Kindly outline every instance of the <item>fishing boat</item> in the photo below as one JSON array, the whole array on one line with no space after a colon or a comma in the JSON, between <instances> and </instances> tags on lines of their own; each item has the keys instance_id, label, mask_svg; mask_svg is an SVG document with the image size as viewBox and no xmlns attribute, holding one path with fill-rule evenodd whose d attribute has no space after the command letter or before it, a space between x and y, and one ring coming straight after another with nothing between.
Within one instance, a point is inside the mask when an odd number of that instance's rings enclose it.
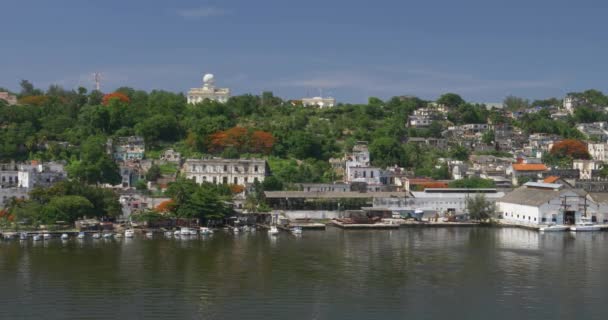
<instances>
[{"instance_id":1,"label":"fishing boat","mask_svg":"<svg viewBox=\"0 0 608 320\"><path fill-rule=\"evenodd\" d=\"M28 238L28 234L25 232L21 232L19 236L20 240L27 240Z\"/></svg>"},{"instance_id":2,"label":"fishing boat","mask_svg":"<svg viewBox=\"0 0 608 320\"><path fill-rule=\"evenodd\" d=\"M169 231L167 231L164 233L165 237L170 238L174 237L173 236L173 232Z\"/></svg>"},{"instance_id":3,"label":"fishing boat","mask_svg":"<svg viewBox=\"0 0 608 320\"><path fill-rule=\"evenodd\" d=\"M69 238L68 234L67 233L63 233L61 236L61 240L68 240Z\"/></svg>"},{"instance_id":4,"label":"fishing boat","mask_svg":"<svg viewBox=\"0 0 608 320\"><path fill-rule=\"evenodd\" d=\"M271 235L278 235L279 231L277 227L275 226L271 226L269 230L268 229L268 234Z\"/></svg>"},{"instance_id":5,"label":"fishing boat","mask_svg":"<svg viewBox=\"0 0 608 320\"><path fill-rule=\"evenodd\" d=\"M149 231L147 232L146 233L146 237L148 238L152 238L153 236L153 232Z\"/></svg>"},{"instance_id":6,"label":"fishing boat","mask_svg":"<svg viewBox=\"0 0 608 320\"><path fill-rule=\"evenodd\" d=\"M175 237L179 237L181 234L182 233L178 230L175 230L177 231L173 231L175 232L173 233Z\"/></svg>"},{"instance_id":7,"label":"fishing boat","mask_svg":"<svg viewBox=\"0 0 608 320\"><path fill-rule=\"evenodd\" d=\"M44 233L43 235L43 239L46 240L50 239L52 238L51 234L47 233Z\"/></svg>"},{"instance_id":8,"label":"fishing boat","mask_svg":"<svg viewBox=\"0 0 608 320\"><path fill-rule=\"evenodd\" d=\"M103 236L103 238L108 239L112 238L113 236L113 234L111 233L104 233Z\"/></svg>"},{"instance_id":9,"label":"fishing boat","mask_svg":"<svg viewBox=\"0 0 608 320\"><path fill-rule=\"evenodd\" d=\"M84 239L85 237L85 232L79 232L77 236L78 239Z\"/></svg>"},{"instance_id":10,"label":"fishing boat","mask_svg":"<svg viewBox=\"0 0 608 320\"><path fill-rule=\"evenodd\" d=\"M33 236L33 241L38 241L42 240L42 236L38 234Z\"/></svg>"},{"instance_id":11,"label":"fishing boat","mask_svg":"<svg viewBox=\"0 0 608 320\"><path fill-rule=\"evenodd\" d=\"M291 228L291 230L292 234L297 235L301 235L303 232L302 227L298 226Z\"/></svg>"},{"instance_id":12,"label":"fishing boat","mask_svg":"<svg viewBox=\"0 0 608 320\"><path fill-rule=\"evenodd\" d=\"M190 229L189 235L194 236L198 235L198 233L196 229Z\"/></svg>"},{"instance_id":13,"label":"fishing boat","mask_svg":"<svg viewBox=\"0 0 608 320\"><path fill-rule=\"evenodd\" d=\"M99 233L95 233L91 236L95 239L99 239L101 238L101 234Z\"/></svg>"},{"instance_id":14,"label":"fishing boat","mask_svg":"<svg viewBox=\"0 0 608 320\"><path fill-rule=\"evenodd\" d=\"M134 234L134 230L132 229L129 229L125 230L124 234L126 238L133 238Z\"/></svg>"},{"instance_id":15,"label":"fishing boat","mask_svg":"<svg viewBox=\"0 0 608 320\"><path fill-rule=\"evenodd\" d=\"M233 227L232 230L234 234L239 234L240 230L238 227Z\"/></svg>"},{"instance_id":16,"label":"fishing boat","mask_svg":"<svg viewBox=\"0 0 608 320\"><path fill-rule=\"evenodd\" d=\"M581 218L581 222L578 223L573 226L570 227L570 231L577 232L598 231L600 231L600 227L594 223L592 222L587 218Z\"/></svg>"},{"instance_id":17,"label":"fishing boat","mask_svg":"<svg viewBox=\"0 0 608 320\"><path fill-rule=\"evenodd\" d=\"M200 227L200 234L203 235L208 235L213 233L213 230L209 229L211 228L205 227Z\"/></svg>"},{"instance_id":18,"label":"fishing boat","mask_svg":"<svg viewBox=\"0 0 608 320\"><path fill-rule=\"evenodd\" d=\"M546 225L548 226L543 226L539 228L539 231L544 232L561 232L566 231L570 228L569 226L561 225Z\"/></svg>"}]
</instances>

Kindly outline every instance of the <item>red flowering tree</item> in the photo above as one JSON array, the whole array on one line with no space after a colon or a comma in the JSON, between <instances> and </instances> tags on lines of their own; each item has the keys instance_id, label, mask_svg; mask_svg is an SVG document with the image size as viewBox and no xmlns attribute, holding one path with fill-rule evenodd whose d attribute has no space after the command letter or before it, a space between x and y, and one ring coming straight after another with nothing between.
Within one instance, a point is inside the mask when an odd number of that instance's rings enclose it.
<instances>
[{"instance_id":1,"label":"red flowering tree","mask_svg":"<svg viewBox=\"0 0 608 320\"><path fill-rule=\"evenodd\" d=\"M114 92L114 93L107 94L103 96L102 103L103 105L107 105L113 100L117 100L121 102L127 103L131 102L128 96L122 93L118 92Z\"/></svg>"},{"instance_id":2,"label":"red flowering tree","mask_svg":"<svg viewBox=\"0 0 608 320\"><path fill-rule=\"evenodd\" d=\"M565 139L554 144L550 151L551 155L560 158L569 157L573 159L590 159L590 153L589 155L587 144L581 141L573 139Z\"/></svg>"},{"instance_id":3,"label":"red flowering tree","mask_svg":"<svg viewBox=\"0 0 608 320\"><path fill-rule=\"evenodd\" d=\"M209 136L209 150L216 152L221 151L227 148L233 148L239 152L268 153L272 150L275 140L271 133L263 131L254 131L241 127L235 127L224 131L219 131L214 133Z\"/></svg>"}]
</instances>

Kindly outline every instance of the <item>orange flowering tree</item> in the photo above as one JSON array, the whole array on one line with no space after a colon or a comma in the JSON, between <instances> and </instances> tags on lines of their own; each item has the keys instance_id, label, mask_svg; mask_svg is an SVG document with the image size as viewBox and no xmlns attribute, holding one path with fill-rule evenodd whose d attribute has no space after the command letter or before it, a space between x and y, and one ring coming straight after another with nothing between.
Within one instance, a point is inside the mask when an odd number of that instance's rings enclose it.
<instances>
[{"instance_id":1,"label":"orange flowering tree","mask_svg":"<svg viewBox=\"0 0 608 320\"><path fill-rule=\"evenodd\" d=\"M171 212L175 209L175 204L173 200L172 199L161 202L156 208L156 211L163 214Z\"/></svg>"},{"instance_id":2,"label":"orange flowering tree","mask_svg":"<svg viewBox=\"0 0 608 320\"><path fill-rule=\"evenodd\" d=\"M19 104L25 105L40 106L47 104L48 100L50 99L46 96L40 95L37 95L33 96L27 96L20 99L19 100Z\"/></svg>"},{"instance_id":3,"label":"orange flowering tree","mask_svg":"<svg viewBox=\"0 0 608 320\"><path fill-rule=\"evenodd\" d=\"M590 153L589 155L587 144L579 140L571 139L565 139L554 144L550 151L552 156L560 158L569 157L573 159L590 159Z\"/></svg>"},{"instance_id":4,"label":"orange flowering tree","mask_svg":"<svg viewBox=\"0 0 608 320\"><path fill-rule=\"evenodd\" d=\"M117 100L121 102L127 103L131 102L128 96L122 93L118 92L114 92L114 93L107 94L103 96L102 103L103 105L107 105L113 100Z\"/></svg>"},{"instance_id":5,"label":"orange flowering tree","mask_svg":"<svg viewBox=\"0 0 608 320\"><path fill-rule=\"evenodd\" d=\"M227 148L233 148L239 152L265 153L266 154L270 152L275 142L274 136L269 132L257 130L251 130L241 127L234 127L227 130L215 132L209 136L209 150L216 152L221 151Z\"/></svg>"}]
</instances>

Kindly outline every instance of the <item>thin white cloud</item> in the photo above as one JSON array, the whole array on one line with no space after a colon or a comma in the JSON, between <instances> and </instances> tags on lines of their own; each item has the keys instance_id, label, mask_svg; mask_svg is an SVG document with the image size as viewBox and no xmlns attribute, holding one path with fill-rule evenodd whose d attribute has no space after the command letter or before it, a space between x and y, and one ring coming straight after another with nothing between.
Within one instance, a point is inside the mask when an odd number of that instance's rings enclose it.
<instances>
[{"instance_id":1,"label":"thin white cloud","mask_svg":"<svg viewBox=\"0 0 608 320\"><path fill-rule=\"evenodd\" d=\"M348 89L372 95L387 95L412 94L434 96L447 92L477 95L490 93L509 92L513 90L547 88L560 88L562 80L556 79L486 79L468 74L453 73L421 68L397 69L377 68L373 71L340 71L319 73L297 78L286 79L275 85L286 87L314 89Z\"/></svg>"},{"instance_id":2,"label":"thin white cloud","mask_svg":"<svg viewBox=\"0 0 608 320\"><path fill-rule=\"evenodd\" d=\"M186 19L198 19L211 17L218 16L222 16L228 14L228 11L224 9L215 7L199 7L197 8L181 9L176 11L179 16Z\"/></svg>"}]
</instances>

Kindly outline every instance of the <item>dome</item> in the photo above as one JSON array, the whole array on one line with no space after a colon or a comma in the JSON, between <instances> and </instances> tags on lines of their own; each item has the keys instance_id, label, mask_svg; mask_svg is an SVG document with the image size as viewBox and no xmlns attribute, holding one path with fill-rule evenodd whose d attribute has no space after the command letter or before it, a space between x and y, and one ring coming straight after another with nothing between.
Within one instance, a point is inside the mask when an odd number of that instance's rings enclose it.
<instances>
[{"instance_id":1,"label":"dome","mask_svg":"<svg viewBox=\"0 0 608 320\"><path fill-rule=\"evenodd\" d=\"M214 75L212 74L205 74L203 78L203 82L206 83L213 83L214 79Z\"/></svg>"}]
</instances>

